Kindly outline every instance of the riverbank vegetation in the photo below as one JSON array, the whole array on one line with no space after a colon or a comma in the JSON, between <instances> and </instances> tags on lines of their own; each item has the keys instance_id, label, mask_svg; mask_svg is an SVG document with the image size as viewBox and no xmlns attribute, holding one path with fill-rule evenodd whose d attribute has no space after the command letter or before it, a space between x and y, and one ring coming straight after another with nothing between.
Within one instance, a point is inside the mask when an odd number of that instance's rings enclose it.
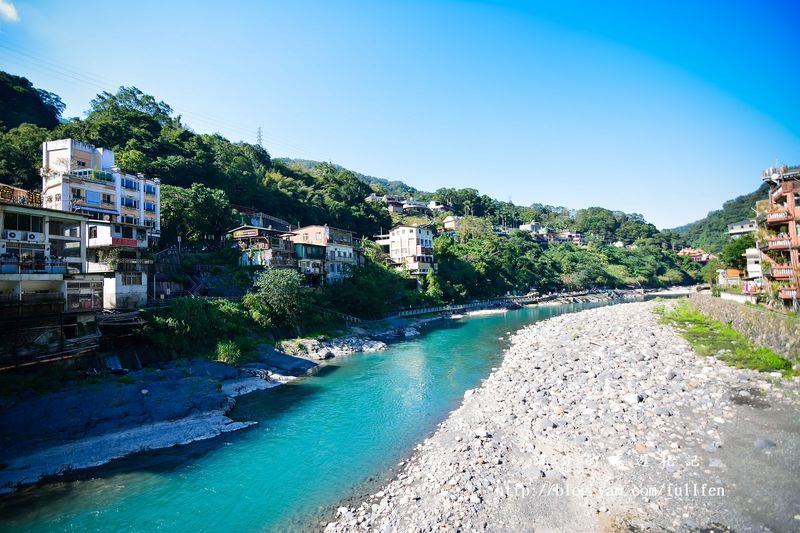
<instances>
[{"instance_id":1,"label":"riverbank vegetation","mask_svg":"<svg viewBox=\"0 0 800 533\"><path fill-rule=\"evenodd\" d=\"M752 369L760 371L779 371L785 376L790 376L795 374L789 361L767 348L755 345L747 337L725 324L711 319L698 311L688 302L683 301L668 310L663 307L658 309L662 322L671 325L676 328L698 354L705 356L714 356L735 367Z\"/></svg>"}]
</instances>

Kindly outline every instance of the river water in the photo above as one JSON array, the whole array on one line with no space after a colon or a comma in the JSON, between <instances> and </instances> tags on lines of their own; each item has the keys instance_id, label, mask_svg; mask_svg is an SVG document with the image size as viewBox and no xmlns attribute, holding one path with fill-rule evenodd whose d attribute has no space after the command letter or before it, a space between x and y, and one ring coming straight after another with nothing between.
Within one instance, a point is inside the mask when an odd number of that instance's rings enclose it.
<instances>
[{"instance_id":1,"label":"river water","mask_svg":"<svg viewBox=\"0 0 800 533\"><path fill-rule=\"evenodd\" d=\"M602 302L525 308L503 314L452 321L417 338L392 345L386 351L340 358L314 375L280 387L239 398L231 417L241 420L258 420L258 426L205 442L138 455L86 473L74 479L33 488L0 501L0 530L8 533L18 531L225 531L248 532L314 529L340 503L351 497L356 499L383 484L395 468L460 402L466 389L474 388L500 363L509 334L530 323L560 314L606 304Z\"/></svg>"}]
</instances>

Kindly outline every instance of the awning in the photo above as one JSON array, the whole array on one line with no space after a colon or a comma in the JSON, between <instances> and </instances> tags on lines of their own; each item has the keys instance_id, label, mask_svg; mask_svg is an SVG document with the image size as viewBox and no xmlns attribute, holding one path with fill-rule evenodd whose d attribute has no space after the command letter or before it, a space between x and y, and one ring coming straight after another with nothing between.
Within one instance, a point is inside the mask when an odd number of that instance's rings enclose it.
<instances>
[{"instance_id":1,"label":"awning","mask_svg":"<svg viewBox=\"0 0 800 533\"><path fill-rule=\"evenodd\" d=\"M73 211L87 211L108 214L118 215L119 213L118 211L114 210L84 206L74 206Z\"/></svg>"}]
</instances>

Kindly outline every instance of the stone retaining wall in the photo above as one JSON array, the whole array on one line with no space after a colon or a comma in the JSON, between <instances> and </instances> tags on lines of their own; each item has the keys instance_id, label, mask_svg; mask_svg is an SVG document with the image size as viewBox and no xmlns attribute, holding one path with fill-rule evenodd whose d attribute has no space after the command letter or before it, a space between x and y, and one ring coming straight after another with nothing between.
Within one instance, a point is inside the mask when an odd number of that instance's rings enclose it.
<instances>
[{"instance_id":1,"label":"stone retaining wall","mask_svg":"<svg viewBox=\"0 0 800 533\"><path fill-rule=\"evenodd\" d=\"M693 305L701 312L720 322L726 323L758 344L767 347L788 358L796 365L800 364L800 317L788 317L778 312L745 305L731 301L726 301L706 294L694 293L689 298Z\"/></svg>"}]
</instances>

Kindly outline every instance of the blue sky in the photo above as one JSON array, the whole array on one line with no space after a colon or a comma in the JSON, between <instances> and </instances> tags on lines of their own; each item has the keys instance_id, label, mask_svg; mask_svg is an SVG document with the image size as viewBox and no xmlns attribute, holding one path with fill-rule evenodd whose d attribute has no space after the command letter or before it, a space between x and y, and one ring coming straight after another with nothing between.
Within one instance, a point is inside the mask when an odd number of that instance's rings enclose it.
<instances>
[{"instance_id":1,"label":"blue sky","mask_svg":"<svg viewBox=\"0 0 800 533\"><path fill-rule=\"evenodd\" d=\"M760 184L760 171L777 161L800 165L800 54L790 30L800 24L800 3L796 2L427 2L335 1L150 2L0 0L0 66L60 95L67 105L66 116L82 115L95 93L131 84L169 103L198 132L219 132L233 140L254 142L259 125L270 154L332 161L367 174L404 181L418 188L473 187L494 197L525 205L535 202L579 208L597 205L641 214L662 228L697 220L729 198L752 191ZM10 3L16 8L16 22L5 7Z\"/></svg>"}]
</instances>

